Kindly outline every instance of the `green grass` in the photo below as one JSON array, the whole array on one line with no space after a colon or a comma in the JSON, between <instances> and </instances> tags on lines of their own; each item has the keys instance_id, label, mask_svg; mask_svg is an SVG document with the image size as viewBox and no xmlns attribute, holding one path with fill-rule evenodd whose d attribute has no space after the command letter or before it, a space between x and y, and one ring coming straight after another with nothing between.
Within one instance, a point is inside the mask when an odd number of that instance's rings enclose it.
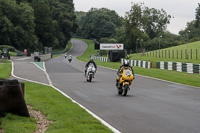
<instances>
[{"instance_id":1,"label":"green grass","mask_svg":"<svg viewBox=\"0 0 200 133\"><path fill-rule=\"evenodd\" d=\"M17 53L13 52L10 52L10 55L13 56L17 56Z\"/></svg>"},{"instance_id":2,"label":"green grass","mask_svg":"<svg viewBox=\"0 0 200 133\"><path fill-rule=\"evenodd\" d=\"M28 82L25 82L25 98L26 104L28 104L34 107L35 108L32 109L41 111L45 116L46 114L47 119L50 120L55 121L49 125L48 128L47 133L58 133L67 132L72 133L76 132L89 133L109 133L113 132L105 126L98 120L88 113L86 111L54 89L52 87ZM0 119L0 127L4 129L6 133L32 133L37 129L36 126L36 120L32 118L22 117L15 115L11 114L7 114L6 116ZM9 78L11 70L11 64L9 63L5 64L4 62L4 64L0 64L0 78Z\"/></svg>"},{"instance_id":3,"label":"green grass","mask_svg":"<svg viewBox=\"0 0 200 133\"><path fill-rule=\"evenodd\" d=\"M191 74L183 72L180 72L168 70L154 69L156 68L149 69L133 66L133 67L135 74L137 74L152 77L165 80L179 83L187 85L195 86L200 87L200 75L196 74ZM78 59L85 62L89 60L90 56L90 55L98 53L97 52L97 50L94 50L94 44L92 40L80 39L79 40L85 41L88 45L88 47L86 51L82 56L76 58ZM109 62L107 63L96 60L95 59L96 64L102 66L112 68L117 70L121 64L120 62ZM158 60L156 59L152 60L152 58L142 57L140 56L142 55L137 55L135 59L134 57L130 58L136 60L153 61L155 62ZM168 61L173 61L169 59Z\"/></svg>"},{"instance_id":4,"label":"green grass","mask_svg":"<svg viewBox=\"0 0 200 133\"><path fill-rule=\"evenodd\" d=\"M2 127L5 131L5 133L33 133L36 128L37 130L36 125L36 119L27 117L23 117L11 114L7 114L6 116L0 119L0 127Z\"/></svg>"},{"instance_id":5,"label":"green grass","mask_svg":"<svg viewBox=\"0 0 200 133\"><path fill-rule=\"evenodd\" d=\"M53 58L58 57L63 54L67 52L71 49L72 45L71 42L68 42L68 46L65 52L61 54L55 55L53 55ZM54 50L54 52L58 51L62 51L60 50Z\"/></svg>"},{"instance_id":6,"label":"green grass","mask_svg":"<svg viewBox=\"0 0 200 133\"><path fill-rule=\"evenodd\" d=\"M78 105L74 103L69 99L65 97L60 93L51 87L32 83L25 82L26 87L26 91L25 98L27 103L34 107L34 109L39 110L44 114L45 114L48 120L51 120L55 122L51 124L50 125L47 131L48 132L56 133L67 132L86 132L84 133L93 132L101 133L104 132L111 132L108 128L101 124L101 122L96 119L89 114L83 109L78 106Z\"/></svg>"},{"instance_id":7,"label":"green grass","mask_svg":"<svg viewBox=\"0 0 200 133\"><path fill-rule=\"evenodd\" d=\"M54 89L52 87L28 82L25 82L25 97L26 103L32 106L34 110L38 110L42 112L46 117L49 120L54 121L48 127L47 133L60 133L67 132L72 133L76 132L89 133L108 133L112 131L106 127L98 120L70 100ZM3 129L7 132L24 133L28 132L33 133L36 128L35 125L36 120L35 119L17 116L11 114L7 114L5 118L1 119L0 124Z\"/></svg>"},{"instance_id":8,"label":"green grass","mask_svg":"<svg viewBox=\"0 0 200 133\"><path fill-rule=\"evenodd\" d=\"M98 50L94 50L94 44L93 40L83 39L79 39L77 40L81 40L87 43L88 45L87 49L86 50L82 56L76 58L79 59L80 59L80 60L85 62L89 61L90 57L90 55L94 54L98 54L97 53ZM76 39L78 38L73 38Z\"/></svg>"},{"instance_id":9,"label":"green grass","mask_svg":"<svg viewBox=\"0 0 200 133\"><path fill-rule=\"evenodd\" d=\"M11 73L12 65L11 67L10 61L6 60L5 59L5 63L1 63L0 64L0 78L6 79L10 77ZM1 62L1 59L0 61Z\"/></svg>"},{"instance_id":10,"label":"green grass","mask_svg":"<svg viewBox=\"0 0 200 133\"><path fill-rule=\"evenodd\" d=\"M55 122L49 125L47 132L53 133L68 132L72 133L76 132L93 133L103 133L112 132L108 128L101 124L98 120L94 118L83 109L69 99L60 94L59 92L48 86L41 85L33 83L25 82L25 97L26 103L34 107L35 110L39 110L46 115L47 119ZM200 75L196 74L192 74L181 72L157 69L147 69L133 66L135 73L138 74L157 78L188 85L196 86L200 87ZM33 133L36 128L35 124L37 120L30 118L22 117L10 114L7 114L6 117L0 119L0 126L8 133L13 133L11 132L19 133L23 132L24 133ZM94 45L92 40L80 39L88 43L88 48L85 53L81 56L76 58L85 62L89 60L91 54L96 54L98 50L94 50ZM98 65L115 69L118 69L121 64L118 62L111 62L107 63L99 61L95 61ZM8 78L11 70L11 64L0 64L0 76L5 73L7 73L4 77ZM5 71L1 71L4 70L10 66L10 69Z\"/></svg>"},{"instance_id":11,"label":"green grass","mask_svg":"<svg viewBox=\"0 0 200 133\"><path fill-rule=\"evenodd\" d=\"M148 57L146 52L145 56L140 56L143 54L134 54L130 55L131 58L129 59L134 60L138 60L149 61L155 63L155 62L164 61L168 62L170 61L175 62L192 63L196 64L200 64L200 41L195 42L191 43L187 44L176 46L168 48L162 49L160 51L160 59L159 56L159 50L151 51L151 58L150 56L150 52L148 52ZM189 59L185 58L186 56L185 49L186 51L187 47L188 46L188 48ZM199 51L197 51L198 59L196 59L196 49ZM191 57L191 48L192 50L192 60ZM182 60L181 57L181 49L182 51ZM173 54L173 49L174 51L174 57ZM165 57L165 52L167 52L166 55ZM157 58L156 55L156 51L157 53ZM169 55L169 51L170 49L170 53ZM178 49L178 53L177 55L177 51ZM154 57L153 55L154 52ZM177 57L178 54L178 59Z\"/></svg>"}]
</instances>

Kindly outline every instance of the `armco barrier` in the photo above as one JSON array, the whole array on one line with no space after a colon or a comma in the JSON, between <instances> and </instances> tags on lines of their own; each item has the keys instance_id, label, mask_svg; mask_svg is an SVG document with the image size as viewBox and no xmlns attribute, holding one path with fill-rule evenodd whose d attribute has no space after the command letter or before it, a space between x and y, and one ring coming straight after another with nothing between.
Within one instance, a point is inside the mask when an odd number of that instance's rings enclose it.
<instances>
[{"instance_id":1,"label":"armco barrier","mask_svg":"<svg viewBox=\"0 0 200 133\"><path fill-rule=\"evenodd\" d=\"M156 62L156 67L162 69L172 70L181 72L194 73L200 74L200 64L185 63L177 62Z\"/></svg>"},{"instance_id":2,"label":"armco barrier","mask_svg":"<svg viewBox=\"0 0 200 133\"><path fill-rule=\"evenodd\" d=\"M132 66L136 66L146 68L151 68L151 64L153 64L151 62L136 60L129 60L130 65ZM125 59L121 58L121 63L122 65Z\"/></svg>"}]
</instances>

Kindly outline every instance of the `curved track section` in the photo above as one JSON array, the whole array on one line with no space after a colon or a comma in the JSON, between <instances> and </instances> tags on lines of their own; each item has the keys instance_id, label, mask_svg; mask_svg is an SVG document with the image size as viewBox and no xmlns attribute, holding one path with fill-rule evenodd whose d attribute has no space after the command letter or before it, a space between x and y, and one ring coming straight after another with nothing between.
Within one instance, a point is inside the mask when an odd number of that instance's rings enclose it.
<instances>
[{"instance_id":1,"label":"curved track section","mask_svg":"<svg viewBox=\"0 0 200 133\"><path fill-rule=\"evenodd\" d=\"M154 79L136 75L136 78L131 88L126 97L120 96L117 94L117 90L115 86L116 72L115 70L99 67L94 79L91 83L87 82L84 76L85 63L77 60L74 57L82 55L87 46L84 42L77 40L72 40L73 48L68 54L72 54L73 59L70 64L63 56L47 61L46 66L47 71L54 86L88 109L93 112L118 130L124 133L192 133L196 133L200 131L200 88L188 86Z\"/></svg>"}]
</instances>

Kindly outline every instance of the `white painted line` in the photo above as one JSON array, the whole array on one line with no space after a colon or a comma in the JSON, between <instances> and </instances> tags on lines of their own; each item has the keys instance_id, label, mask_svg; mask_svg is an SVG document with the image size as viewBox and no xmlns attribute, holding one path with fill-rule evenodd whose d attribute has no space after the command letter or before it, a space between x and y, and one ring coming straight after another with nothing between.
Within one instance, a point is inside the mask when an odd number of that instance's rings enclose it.
<instances>
[{"instance_id":1,"label":"white painted line","mask_svg":"<svg viewBox=\"0 0 200 133\"><path fill-rule=\"evenodd\" d=\"M82 105L76 101L66 94L57 88L52 85L51 87L52 87L58 91L66 97L70 99L71 100L73 100L71 101L77 104L82 108L84 109L95 118L99 120L99 122L100 120L102 124L106 126L110 129L115 133L122 133L116 129L109 124L105 121L92 112Z\"/></svg>"},{"instance_id":2,"label":"white painted line","mask_svg":"<svg viewBox=\"0 0 200 133\"><path fill-rule=\"evenodd\" d=\"M50 86L53 86L52 82L46 70L45 63L46 62L43 63L44 71L46 76Z\"/></svg>"},{"instance_id":3,"label":"white painted line","mask_svg":"<svg viewBox=\"0 0 200 133\"><path fill-rule=\"evenodd\" d=\"M24 60L32 58L30 57L24 57L26 58L14 59L17 60Z\"/></svg>"},{"instance_id":4,"label":"white painted line","mask_svg":"<svg viewBox=\"0 0 200 133\"><path fill-rule=\"evenodd\" d=\"M45 62L41 62L43 63L43 66L44 70L36 64L32 62L30 63L33 63L35 65L37 65L35 66L42 70L45 74L49 83L50 86L52 86L52 82L49 76L46 71L45 64Z\"/></svg>"},{"instance_id":5,"label":"white painted line","mask_svg":"<svg viewBox=\"0 0 200 133\"><path fill-rule=\"evenodd\" d=\"M45 71L35 63L33 62L29 62L35 65L37 67L43 71Z\"/></svg>"},{"instance_id":6,"label":"white painted line","mask_svg":"<svg viewBox=\"0 0 200 133\"><path fill-rule=\"evenodd\" d=\"M110 129L115 133L122 133L116 129L109 124L101 118L99 117L95 114L79 103L63 92L57 88L53 86L52 81L50 86L57 90L58 91L66 97L70 99L71 100L73 100L71 101L77 104L82 108L84 109L95 118L99 120L99 122L100 120L102 124L106 126ZM46 68L44 64L44 69L46 72ZM50 79L50 78L48 75L49 79ZM71 49L68 51L69 52ZM75 58L77 61L76 57ZM47 72L46 73L48 76ZM80 61L79 59L78 61ZM73 48L73 45L72 46Z\"/></svg>"},{"instance_id":7,"label":"white painted line","mask_svg":"<svg viewBox=\"0 0 200 133\"><path fill-rule=\"evenodd\" d=\"M15 75L14 74L14 64L11 60L12 64L12 73L11 71L12 76L18 79L20 79L26 81L32 82L44 85L48 85L47 86L49 85L44 83L31 80L19 77Z\"/></svg>"},{"instance_id":8,"label":"white painted line","mask_svg":"<svg viewBox=\"0 0 200 133\"><path fill-rule=\"evenodd\" d=\"M95 118L99 120L99 122L100 120L102 124L106 126L115 133L122 133L116 129L109 124L101 118L99 117L95 114L79 103L63 92L57 88L53 86L53 85L47 72L46 71L45 63L43 64L44 66L44 71L46 75L49 82L49 85L47 84L35 81L22 78L14 75L14 64L12 61L12 76L16 78L31 82L40 84L45 85L52 87L56 90L58 91L66 97L70 99L73 102L77 104L82 108L84 109Z\"/></svg>"}]
</instances>

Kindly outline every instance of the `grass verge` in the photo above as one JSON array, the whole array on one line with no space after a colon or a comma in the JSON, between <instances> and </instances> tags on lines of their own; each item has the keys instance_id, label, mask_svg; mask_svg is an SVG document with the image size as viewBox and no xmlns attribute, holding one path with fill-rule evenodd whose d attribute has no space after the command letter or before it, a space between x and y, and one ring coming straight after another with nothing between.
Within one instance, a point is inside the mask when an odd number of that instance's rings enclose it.
<instances>
[{"instance_id":1,"label":"grass verge","mask_svg":"<svg viewBox=\"0 0 200 133\"><path fill-rule=\"evenodd\" d=\"M0 127L2 127L4 129L5 133L33 133L36 129L36 119L25 117L23 117L11 114L7 114L6 116L0 119Z\"/></svg>"},{"instance_id":2,"label":"grass verge","mask_svg":"<svg viewBox=\"0 0 200 133\"><path fill-rule=\"evenodd\" d=\"M143 54L131 54L130 57L131 60L140 60L153 62L155 64L157 62L161 61L172 62L176 62L189 63L200 64L200 41L196 41L198 42L188 43L190 44L185 44L177 46L167 48L163 49L160 49L160 59L159 56L159 50L157 50L151 51L151 58L150 56L150 52L148 52L148 57L146 51L146 56L140 56ZM187 50L187 46L189 47L188 49L188 53L189 59L185 59L186 55L184 54L186 54L185 50ZM191 57L191 48L192 50L192 60ZM182 51L182 60L181 57L181 49ZM198 59L196 59L196 54L197 56ZM156 51L157 53L157 58L156 55ZM178 54L178 58L177 56Z\"/></svg>"},{"instance_id":3,"label":"grass verge","mask_svg":"<svg viewBox=\"0 0 200 133\"><path fill-rule=\"evenodd\" d=\"M41 111L47 118L49 120L55 121L54 122L50 124L47 130L47 133L54 133L69 132L74 133L72 132L94 133L111 133L112 131L102 124L102 123L87 112L76 104L51 87L33 83L27 82L25 82L25 98L26 104L33 106L33 109ZM26 117L22 117L12 114L7 114L6 116L0 119L0 128L3 128L6 133L14 133L12 132L19 133L32 133L37 129L36 124L36 119ZM0 78L6 78L6 79L10 77L11 68L11 64L9 63L0 64Z\"/></svg>"},{"instance_id":4,"label":"grass verge","mask_svg":"<svg viewBox=\"0 0 200 133\"><path fill-rule=\"evenodd\" d=\"M11 67L10 61L6 60L5 59L5 63L1 63L0 64L0 78L6 79L10 77L11 73L12 65ZM0 61L1 62L1 59Z\"/></svg>"},{"instance_id":5,"label":"grass verge","mask_svg":"<svg viewBox=\"0 0 200 133\"><path fill-rule=\"evenodd\" d=\"M25 82L25 97L26 103L34 107L35 108L32 109L41 111L47 118L49 120L54 121L49 126L46 132L49 133L62 133L67 132L72 133L76 132L91 133L107 133L112 132L112 131L103 125L100 121L96 119L69 99L65 97L59 92L51 87L33 83L27 82ZM4 118L0 120L0 124L3 129L7 132L24 133L33 133L36 128L36 120L31 118L22 117L10 114L9 114L4 117Z\"/></svg>"},{"instance_id":6,"label":"grass verge","mask_svg":"<svg viewBox=\"0 0 200 133\"><path fill-rule=\"evenodd\" d=\"M135 66L133 66L133 67L135 74L137 74L151 77L165 80L179 83L183 84L188 85L199 87L200 87L200 75L196 74L191 74L183 72L172 71L168 70L154 69L156 68L148 69ZM98 53L97 52L97 50L94 50L94 45L93 40L82 39L78 39L84 41L88 44L88 47L86 51L82 56L76 58L78 59L85 62L89 60L90 56L90 55ZM95 62L98 64L96 65L112 68L117 70L121 64L120 62L109 62L107 63L95 60ZM148 59L144 57L140 58L139 57L135 60L143 60L148 61ZM149 61L151 61L150 59Z\"/></svg>"},{"instance_id":7,"label":"grass verge","mask_svg":"<svg viewBox=\"0 0 200 133\"><path fill-rule=\"evenodd\" d=\"M108 128L101 124L101 122L96 119L85 111L85 110L81 108L76 104L74 103L69 99L65 97L60 93L51 87L37 84L31 83L26 82L26 93L25 98L27 103L34 107L35 110L39 110L45 115L46 115L47 119L50 120L54 121L54 123L51 123L47 131L48 132L56 133L67 132L83 132L87 133L98 132L100 133L105 132L111 132Z\"/></svg>"}]
</instances>

